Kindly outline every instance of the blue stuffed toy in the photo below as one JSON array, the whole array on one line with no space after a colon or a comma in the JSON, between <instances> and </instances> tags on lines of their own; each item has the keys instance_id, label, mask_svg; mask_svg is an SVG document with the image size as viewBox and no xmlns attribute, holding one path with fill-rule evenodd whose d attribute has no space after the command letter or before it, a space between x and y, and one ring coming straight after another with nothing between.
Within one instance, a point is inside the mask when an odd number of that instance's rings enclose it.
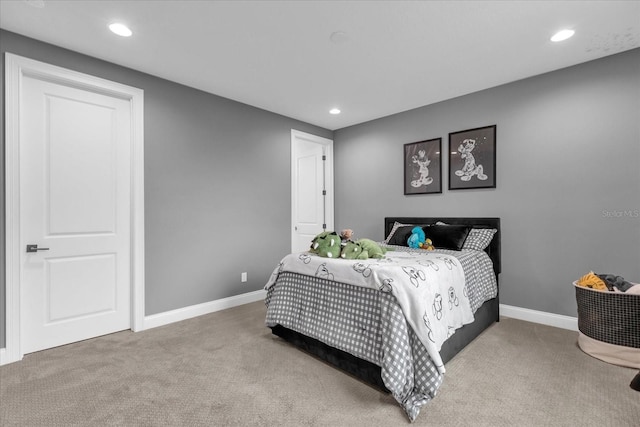
<instances>
[{"instance_id":1,"label":"blue stuffed toy","mask_svg":"<svg viewBox=\"0 0 640 427\"><path fill-rule=\"evenodd\" d=\"M421 227L417 226L412 229L412 233L407 242L409 247L414 248L421 248L425 242L426 238L424 231Z\"/></svg>"}]
</instances>

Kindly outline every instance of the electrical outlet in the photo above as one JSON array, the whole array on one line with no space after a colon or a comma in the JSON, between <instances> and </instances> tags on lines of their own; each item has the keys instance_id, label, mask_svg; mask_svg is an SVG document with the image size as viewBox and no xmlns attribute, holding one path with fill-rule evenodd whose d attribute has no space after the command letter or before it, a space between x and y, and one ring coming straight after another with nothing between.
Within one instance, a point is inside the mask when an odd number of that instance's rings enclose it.
<instances>
[{"instance_id":1,"label":"electrical outlet","mask_svg":"<svg viewBox=\"0 0 640 427\"><path fill-rule=\"evenodd\" d=\"M241 275L241 282L247 282L247 272L242 272Z\"/></svg>"}]
</instances>

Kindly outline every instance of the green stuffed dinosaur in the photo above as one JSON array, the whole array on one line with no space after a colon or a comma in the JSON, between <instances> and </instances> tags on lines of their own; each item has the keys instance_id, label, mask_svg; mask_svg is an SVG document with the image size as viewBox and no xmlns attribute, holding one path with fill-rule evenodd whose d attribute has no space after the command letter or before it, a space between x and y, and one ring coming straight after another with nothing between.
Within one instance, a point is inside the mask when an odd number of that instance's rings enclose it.
<instances>
[{"instance_id":1,"label":"green stuffed dinosaur","mask_svg":"<svg viewBox=\"0 0 640 427\"><path fill-rule=\"evenodd\" d=\"M333 258L337 258L340 256L341 246L341 238L334 232L325 231L317 235L312 241L310 249L310 252L314 253L322 257Z\"/></svg>"},{"instance_id":2,"label":"green stuffed dinosaur","mask_svg":"<svg viewBox=\"0 0 640 427\"><path fill-rule=\"evenodd\" d=\"M340 257L344 259L355 259L359 260L368 259L369 257L368 251L364 250L360 244L352 241L347 241L342 244L342 249Z\"/></svg>"},{"instance_id":3,"label":"green stuffed dinosaur","mask_svg":"<svg viewBox=\"0 0 640 427\"><path fill-rule=\"evenodd\" d=\"M363 238L356 241L361 246L363 250L367 251L370 258L383 258L386 253L388 249L379 245L379 244L374 241L370 239Z\"/></svg>"}]
</instances>

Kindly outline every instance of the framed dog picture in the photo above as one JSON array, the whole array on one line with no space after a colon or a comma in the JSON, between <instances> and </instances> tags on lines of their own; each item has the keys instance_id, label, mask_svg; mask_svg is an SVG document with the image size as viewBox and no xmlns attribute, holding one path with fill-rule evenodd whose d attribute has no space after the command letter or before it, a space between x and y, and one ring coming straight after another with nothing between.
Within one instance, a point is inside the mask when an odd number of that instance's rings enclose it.
<instances>
[{"instance_id":1,"label":"framed dog picture","mask_svg":"<svg viewBox=\"0 0 640 427\"><path fill-rule=\"evenodd\" d=\"M404 195L422 194L442 193L441 138L434 139L404 144Z\"/></svg>"},{"instance_id":2,"label":"framed dog picture","mask_svg":"<svg viewBox=\"0 0 640 427\"><path fill-rule=\"evenodd\" d=\"M449 190L488 188L496 188L496 125L450 133L449 136Z\"/></svg>"}]
</instances>

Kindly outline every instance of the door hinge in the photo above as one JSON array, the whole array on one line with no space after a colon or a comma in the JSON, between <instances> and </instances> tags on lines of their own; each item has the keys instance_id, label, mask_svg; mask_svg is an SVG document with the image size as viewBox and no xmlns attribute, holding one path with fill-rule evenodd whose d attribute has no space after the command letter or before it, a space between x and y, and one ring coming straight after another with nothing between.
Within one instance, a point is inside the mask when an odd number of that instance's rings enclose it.
<instances>
[{"instance_id":1,"label":"door hinge","mask_svg":"<svg viewBox=\"0 0 640 427\"><path fill-rule=\"evenodd\" d=\"M327 226L326 224L323 224L322 227L323 230L326 230Z\"/></svg>"},{"instance_id":2,"label":"door hinge","mask_svg":"<svg viewBox=\"0 0 640 427\"><path fill-rule=\"evenodd\" d=\"M322 160L325 161L326 161L326 155L323 154L322 156Z\"/></svg>"},{"instance_id":3,"label":"door hinge","mask_svg":"<svg viewBox=\"0 0 640 427\"><path fill-rule=\"evenodd\" d=\"M326 196L326 190L323 190L322 193L323 196Z\"/></svg>"}]
</instances>

